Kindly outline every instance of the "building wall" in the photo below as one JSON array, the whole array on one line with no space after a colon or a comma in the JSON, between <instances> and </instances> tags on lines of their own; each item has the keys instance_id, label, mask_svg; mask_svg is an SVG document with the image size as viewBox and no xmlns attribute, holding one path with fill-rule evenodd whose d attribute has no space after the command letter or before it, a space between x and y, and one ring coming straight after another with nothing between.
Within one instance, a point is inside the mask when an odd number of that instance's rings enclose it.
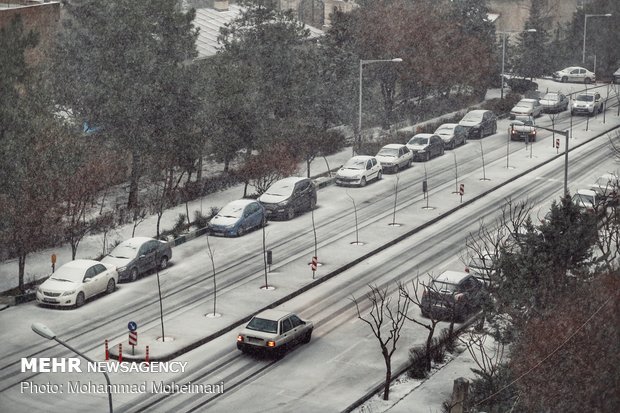
<instances>
[{"instance_id":1,"label":"building wall","mask_svg":"<svg viewBox=\"0 0 620 413\"><path fill-rule=\"evenodd\" d=\"M488 3L490 12L500 14L496 22L496 27L497 31L519 31L524 29L529 15L529 10L532 0L490 0ZM548 13L555 29L557 23L566 23L572 20L573 14L583 2L583 0L548 0Z\"/></svg>"},{"instance_id":2,"label":"building wall","mask_svg":"<svg viewBox=\"0 0 620 413\"><path fill-rule=\"evenodd\" d=\"M14 1L10 4L3 4L0 10L0 28L7 27L15 16L20 15L26 31L32 30L39 33L39 44L35 49L28 51L26 58L28 63L35 64L43 58L45 51L49 49L60 25L60 2L50 2L44 3L23 1L18 3Z\"/></svg>"}]
</instances>

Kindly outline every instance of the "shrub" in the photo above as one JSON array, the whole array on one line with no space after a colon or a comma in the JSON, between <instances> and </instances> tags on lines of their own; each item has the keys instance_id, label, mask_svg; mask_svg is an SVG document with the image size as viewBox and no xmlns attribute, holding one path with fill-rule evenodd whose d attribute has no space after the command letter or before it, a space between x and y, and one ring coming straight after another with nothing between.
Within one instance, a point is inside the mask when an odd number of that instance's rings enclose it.
<instances>
[{"instance_id":1,"label":"shrub","mask_svg":"<svg viewBox=\"0 0 620 413\"><path fill-rule=\"evenodd\" d=\"M538 89L538 84L530 80L526 79L511 78L506 82L513 92L518 93L524 93L528 91L533 91Z\"/></svg>"},{"instance_id":2,"label":"shrub","mask_svg":"<svg viewBox=\"0 0 620 413\"><path fill-rule=\"evenodd\" d=\"M433 338L433 342L431 347L429 356L433 362L439 363L444 362L445 358L446 349L444 348L443 341L439 338Z\"/></svg>"},{"instance_id":3,"label":"shrub","mask_svg":"<svg viewBox=\"0 0 620 413\"><path fill-rule=\"evenodd\" d=\"M426 358L427 356L424 347L415 347L410 349L409 356L410 365L408 371L411 378L418 379L423 379L428 376L428 372L426 369Z\"/></svg>"},{"instance_id":4,"label":"shrub","mask_svg":"<svg viewBox=\"0 0 620 413\"><path fill-rule=\"evenodd\" d=\"M492 99L484 102L481 106L483 109L490 110L497 114L507 114L522 97L520 94L510 92L506 94L503 100L498 98Z\"/></svg>"},{"instance_id":5,"label":"shrub","mask_svg":"<svg viewBox=\"0 0 620 413\"><path fill-rule=\"evenodd\" d=\"M206 227L208 222L213 216L214 215L203 215L200 211L196 210L195 212L194 210L194 218L193 225L197 227L198 228L204 228Z\"/></svg>"}]
</instances>

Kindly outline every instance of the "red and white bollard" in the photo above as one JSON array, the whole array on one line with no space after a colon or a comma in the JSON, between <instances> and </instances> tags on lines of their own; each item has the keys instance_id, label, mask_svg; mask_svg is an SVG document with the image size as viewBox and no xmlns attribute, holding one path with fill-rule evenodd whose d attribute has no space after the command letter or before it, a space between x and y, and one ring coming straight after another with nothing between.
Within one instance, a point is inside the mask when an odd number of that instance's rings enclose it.
<instances>
[{"instance_id":1,"label":"red and white bollard","mask_svg":"<svg viewBox=\"0 0 620 413\"><path fill-rule=\"evenodd\" d=\"M105 345L104 343L105 353L105 360L108 361L109 361L109 346L108 339L105 339Z\"/></svg>"},{"instance_id":2,"label":"red and white bollard","mask_svg":"<svg viewBox=\"0 0 620 413\"><path fill-rule=\"evenodd\" d=\"M119 352L118 359L119 363L122 362L122 343L119 343Z\"/></svg>"},{"instance_id":3,"label":"red and white bollard","mask_svg":"<svg viewBox=\"0 0 620 413\"><path fill-rule=\"evenodd\" d=\"M147 344L146 349L145 363L148 365L149 363L149 347Z\"/></svg>"}]
</instances>

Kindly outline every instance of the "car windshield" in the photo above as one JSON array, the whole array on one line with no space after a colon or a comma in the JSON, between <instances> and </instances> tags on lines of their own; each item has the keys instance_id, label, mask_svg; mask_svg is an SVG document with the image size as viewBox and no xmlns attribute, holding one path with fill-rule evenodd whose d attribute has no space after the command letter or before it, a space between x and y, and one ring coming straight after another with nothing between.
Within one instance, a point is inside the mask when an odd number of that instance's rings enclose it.
<instances>
[{"instance_id":1,"label":"car windshield","mask_svg":"<svg viewBox=\"0 0 620 413\"><path fill-rule=\"evenodd\" d=\"M530 108L534 105L530 102L520 102L515 106L518 108Z\"/></svg>"},{"instance_id":2,"label":"car windshield","mask_svg":"<svg viewBox=\"0 0 620 413\"><path fill-rule=\"evenodd\" d=\"M236 218L241 217L244 209L244 205L232 204L228 204L219 211L217 215L220 216L225 217Z\"/></svg>"},{"instance_id":3,"label":"car windshield","mask_svg":"<svg viewBox=\"0 0 620 413\"><path fill-rule=\"evenodd\" d=\"M559 97L557 94L553 93L547 93L543 98L543 100L556 101L560 100L559 99Z\"/></svg>"},{"instance_id":4,"label":"car windshield","mask_svg":"<svg viewBox=\"0 0 620 413\"><path fill-rule=\"evenodd\" d=\"M578 95L576 98L577 101L591 102L594 100L594 96L590 95Z\"/></svg>"},{"instance_id":5,"label":"car windshield","mask_svg":"<svg viewBox=\"0 0 620 413\"><path fill-rule=\"evenodd\" d=\"M450 135L454 133L455 127L456 126L443 126L441 127L435 131L436 134L443 135Z\"/></svg>"},{"instance_id":6,"label":"car windshield","mask_svg":"<svg viewBox=\"0 0 620 413\"><path fill-rule=\"evenodd\" d=\"M413 137L408 143L408 144L413 145L427 145L429 140L429 138L423 137Z\"/></svg>"},{"instance_id":7,"label":"car windshield","mask_svg":"<svg viewBox=\"0 0 620 413\"><path fill-rule=\"evenodd\" d=\"M61 281L78 282L82 282L86 269L73 267L74 266L62 266L54 272L50 277L50 279Z\"/></svg>"},{"instance_id":8,"label":"car windshield","mask_svg":"<svg viewBox=\"0 0 620 413\"><path fill-rule=\"evenodd\" d=\"M343 168L346 169L362 170L366 169L366 160L364 159L360 159L352 158L344 164Z\"/></svg>"},{"instance_id":9,"label":"car windshield","mask_svg":"<svg viewBox=\"0 0 620 413\"><path fill-rule=\"evenodd\" d=\"M398 156L398 149L394 148L383 148L379 151L378 155L381 156L387 156L394 157Z\"/></svg>"},{"instance_id":10,"label":"car windshield","mask_svg":"<svg viewBox=\"0 0 620 413\"><path fill-rule=\"evenodd\" d=\"M433 289L438 292L445 292L452 293L457 291L457 285L449 283L447 283L439 281L434 281L433 284Z\"/></svg>"},{"instance_id":11,"label":"car windshield","mask_svg":"<svg viewBox=\"0 0 620 413\"><path fill-rule=\"evenodd\" d=\"M249 329L269 333L277 333L277 321L254 317L248 324L246 327Z\"/></svg>"},{"instance_id":12,"label":"car windshield","mask_svg":"<svg viewBox=\"0 0 620 413\"><path fill-rule=\"evenodd\" d=\"M269 195L287 196L292 194L294 187L294 183L286 181L278 181L269 187L265 193Z\"/></svg>"},{"instance_id":13,"label":"car windshield","mask_svg":"<svg viewBox=\"0 0 620 413\"><path fill-rule=\"evenodd\" d=\"M113 249L108 255L115 258L132 258L136 256L138 248L135 246L124 244L120 244Z\"/></svg>"},{"instance_id":14,"label":"car windshield","mask_svg":"<svg viewBox=\"0 0 620 413\"><path fill-rule=\"evenodd\" d=\"M531 118L526 116L520 116L516 117L514 122L512 122L512 124L517 125L525 125L532 126L533 124L533 122Z\"/></svg>"},{"instance_id":15,"label":"car windshield","mask_svg":"<svg viewBox=\"0 0 620 413\"><path fill-rule=\"evenodd\" d=\"M587 204L594 205L594 197L590 195L578 193L573 196L573 201L576 203Z\"/></svg>"},{"instance_id":16,"label":"car windshield","mask_svg":"<svg viewBox=\"0 0 620 413\"><path fill-rule=\"evenodd\" d=\"M481 121L482 117L483 116L479 113L473 113L469 112L471 113L467 113L462 120L462 121L473 122L477 122Z\"/></svg>"}]
</instances>

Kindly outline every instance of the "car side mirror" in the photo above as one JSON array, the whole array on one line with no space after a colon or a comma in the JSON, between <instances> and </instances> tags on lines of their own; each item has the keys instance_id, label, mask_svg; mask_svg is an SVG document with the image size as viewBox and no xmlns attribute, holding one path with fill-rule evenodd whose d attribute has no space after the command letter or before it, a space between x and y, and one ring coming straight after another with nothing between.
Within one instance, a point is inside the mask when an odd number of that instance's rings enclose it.
<instances>
[{"instance_id":1,"label":"car side mirror","mask_svg":"<svg viewBox=\"0 0 620 413\"><path fill-rule=\"evenodd\" d=\"M146 257L146 256L147 255L143 254L138 257L141 259L142 259Z\"/></svg>"}]
</instances>

